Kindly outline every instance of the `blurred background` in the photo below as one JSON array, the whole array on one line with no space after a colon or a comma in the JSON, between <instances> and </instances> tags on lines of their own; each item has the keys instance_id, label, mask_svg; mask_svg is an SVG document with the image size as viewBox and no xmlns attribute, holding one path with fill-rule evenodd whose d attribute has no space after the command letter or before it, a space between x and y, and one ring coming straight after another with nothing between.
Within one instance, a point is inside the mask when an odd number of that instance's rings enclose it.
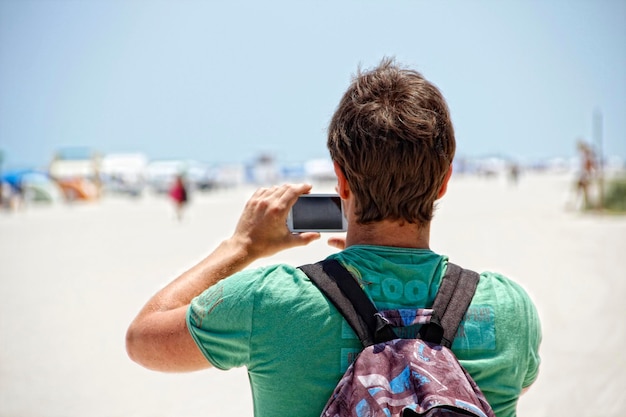
<instances>
[{"instance_id":1,"label":"blurred background","mask_svg":"<svg viewBox=\"0 0 626 417\"><path fill-rule=\"evenodd\" d=\"M189 182L199 189L253 182L271 182L309 174L326 176L329 167L324 135L331 115L356 68L370 68L387 55L421 72L442 90L450 105L458 139L457 171L491 172L516 166L520 169L577 169L577 142L588 142L607 168L623 167L626 153L626 2L618 0L582 1L414 1L270 2L130 1L0 0L0 168L4 182L14 186L28 170L30 183L44 183L50 175L67 199L89 199L98 191L77 181L86 179L107 190L139 194L147 187L162 193L177 172L185 172Z\"/></svg>"}]
</instances>

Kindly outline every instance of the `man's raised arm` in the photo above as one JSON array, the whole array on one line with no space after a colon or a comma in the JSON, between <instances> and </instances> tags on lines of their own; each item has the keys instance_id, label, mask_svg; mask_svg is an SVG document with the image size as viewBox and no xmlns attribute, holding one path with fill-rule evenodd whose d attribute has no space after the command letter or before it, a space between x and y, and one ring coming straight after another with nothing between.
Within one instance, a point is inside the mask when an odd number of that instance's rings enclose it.
<instances>
[{"instance_id":1,"label":"man's raised arm","mask_svg":"<svg viewBox=\"0 0 626 417\"><path fill-rule=\"evenodd\" d=\"M198 370L211 366L195 343L187 328L186 319L187 310L192 299L221 280L243 269L259 258L270 256L282 250L297 246L305 245L320 237L319 233L307 233L293 234L289 232L286 223L287 214L299 195L310 192L311 186L307 184L285 185L257 190L247 203L240 218L233 236L223 242L207 257L162 289L149 300L130 325L126 335L126 348L129 356L132 360L149 369L168 372L181 372Z\"/></svg>"}]
</instances>

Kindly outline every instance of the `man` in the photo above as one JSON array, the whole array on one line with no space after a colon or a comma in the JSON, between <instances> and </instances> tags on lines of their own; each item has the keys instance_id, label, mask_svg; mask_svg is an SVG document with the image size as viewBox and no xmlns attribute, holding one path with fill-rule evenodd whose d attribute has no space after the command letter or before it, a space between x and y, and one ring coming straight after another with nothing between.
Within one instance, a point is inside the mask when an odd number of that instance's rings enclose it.
<instances>
[{"instance_id":1,"label":"man","mask_svg":"<svg viewBox=\"0 0 626 417\"><path fill-rule=\"evenodd\" d=\"M149 301L127 331L127 349L131 358L148 368L165 371L188 371L214 366L223 370L246 365L252 386L255 416L318 416L342 375L362 346L343 318L299 269L284 264L244 270L252 261L320 238L318 233L291 234L286 227L287 213L298 197L312 188L305 184L259 189L249 200L231 238L222 242L212 254L164 288ZM429 234L434 202L445 194L455 150L455 139L447 105L437 88L416 72L400 68L388 59L373 70L358 74L343 97L329 125L328 144L337 177L337 189L346 210L348 225L346 237L328 242L343 250L333 255L355 275L378 308L430 307L447 266L447 258L429 250ZM536 310L526 293L519 286L499 274L483 273L467 316L451 348L475 380L499 417L514 416L520 392L534 383L539 367L538 347L541 336Z\"/></svg>"},{"instance_id":2,"label":"man","mask_svg":"<svg viewBox=\"0 0 626 417\"><path fill-rule=\"evenodd\" d=\"M596 160L593 149L591 146L582 140L578 140L577 147L580 157L580 168L576 184L576 197L582 196L582 210L592 209L593 205L590 198L590 188L597 170Z\"/></svg>"}]
</instances>

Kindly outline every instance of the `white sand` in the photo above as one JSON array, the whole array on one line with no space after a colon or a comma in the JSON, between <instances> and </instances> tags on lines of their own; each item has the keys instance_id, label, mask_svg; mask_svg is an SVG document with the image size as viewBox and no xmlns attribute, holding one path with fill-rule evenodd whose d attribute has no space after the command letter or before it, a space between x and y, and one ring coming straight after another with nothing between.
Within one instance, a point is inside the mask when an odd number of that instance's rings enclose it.
<instances>
[{"instance_id":1,"label":"white sand","mask_svg":"<svg viewBox=\"0 0 626 417\"><path fill-rule=\"evenodd\" d=\"M126 358L123 339L128 324L145 301L160 287L209 252L223 238L230 234L251 188L195 195L185 219L177 224L168 201L151 196L137 201L111 198L90 205L31 207L20 213L0 213L0 417L190 416L253 415L245 370L226 372L212 370L188 374L159 374L143 369ZM586 215L564 210L571 178L563 176L528 176L515 188L500 180L487 181L474 178L455 178L441 204L432 227L432 248L468 268L497 270L519 281L535 299L543 322L542 368L538 382L520 401L519 416L622 416L626 414L626 355L621 351L626 339L626 273L622 262L626 256L626 217ZM322 240L306 248L294 249L264 261L300 264L319 260L332 251Z\"/></svg>"}]
</instances>

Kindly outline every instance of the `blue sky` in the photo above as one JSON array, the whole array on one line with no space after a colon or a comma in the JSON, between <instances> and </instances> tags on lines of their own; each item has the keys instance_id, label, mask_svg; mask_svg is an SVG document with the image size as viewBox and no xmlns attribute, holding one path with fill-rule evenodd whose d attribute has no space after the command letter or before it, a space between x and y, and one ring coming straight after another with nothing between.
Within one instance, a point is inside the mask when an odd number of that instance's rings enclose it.
<instances>
[{"instance_id":1,"label":"blue sky","mask_svg":"<svg viewBox=\"0 0 626 417\"><path fill-rule=\"evenodd\" d=\"M574 155L577 138L591 139L593 111L602 111L604 153L626 158L626 0L396 1L196 1L0 0L0 144L6 167L45 165L58 147L83 146L105 152L144 152L151 158L192 158L207 162L246 162L261 152L271 152L282 162L296 162L326 156L325 133L330 117L356 69L375 65L384 56L395 56L399 63L415 68L440 87L447 98L457 132L458 156L504 155L529 160Z\"/></svg>"}]
</instances>

